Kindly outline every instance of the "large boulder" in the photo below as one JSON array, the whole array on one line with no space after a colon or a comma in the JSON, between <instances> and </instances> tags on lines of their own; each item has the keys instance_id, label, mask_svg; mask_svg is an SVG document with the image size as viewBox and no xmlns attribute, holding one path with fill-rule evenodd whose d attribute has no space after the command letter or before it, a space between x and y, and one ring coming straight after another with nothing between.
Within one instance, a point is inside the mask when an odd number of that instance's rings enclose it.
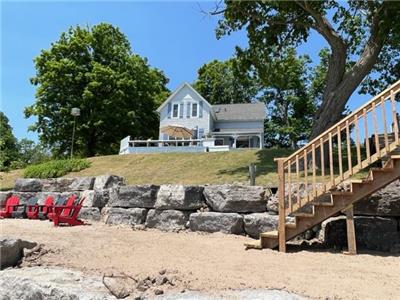
<instances>
[{"instance_id":1,"label":"large boulder","mask_svg":"<svg viewBox=\"0 0 400 300\"><path fill-rule=\"evenodd\" d=\"M398 223L396 219L392 218L373 217L361 216L354 216L355 223L356 241L358 249L363 249L383 251L390 251L400 243L400 235L398 229ZM338 217L331 218L321 223L321 229L319 234L319 238L326 246L341 249L347 247L346 218L345 216L340 216Z\"/></svg>"},{"instance_id":2,"label":"large boulder","mask_svg":"<svg viewBox=\"0 0 400 300\"><path fill-rule=\"evenodd\" d=\"M97 190L98 189L102 190L105 189L114 188L125 185L125 178L120 176L114 175L103 175L99 176L96 176L95 179L94 183L93 188Z\"/></svg>"},{"instance_id":3,"label":"large boulder","mask_svg":"<svg viewBox=\"0 0 400 300\"><path fill-rule=\"evenodd\" d=\"M146 218L147 213L147 209L139 208L109 208L107 212L106 222L107 224L118 225L120 224L131 225L143 224Z\"/></svg>"},{"instance_id":4,"label":"large boulder","mask_svg":"<svg viewBox=\"0 0 400 300\"><path fill-rule=\"evenodd\" d=\"M51 178L42 180L42 181L43 186L42 191L49 192L66 192L71 190L70 187L74 182L75 178Z\"/></svg>"},{"instance_id":5,"label":"large boulder","mask_svg":"<svg viewBox=\"0 0 400 300\"><path fill-rule=\"evenodd\" d=\"M130 186L123 186L110 190L110 198L107 206L116 207L123 207L128 208L132 207L147 208L153 208L155 203L158 190L159 187L154 185L134 185Z\"/></svg>"},{"instance_id":6,"label":"large boulder","mask_svg":"<svg viewBox=\"0 0 400 300\"><path fill-rule=\"evenodd\" d=\"M244 213L249 212L265 212L267 203L264 188L260 186L225 185L212 185L210 186L205 186L204 190L204 194L207 203L214 211L223 212L240 212Z\"/></svg>"},{"instance_id":7,"label":"large boulder","mask_svg":"<svg viewBox=\"0 0 400 300\"><path fill-rule=\"evenodd\" d=\"M400 217L400 180L397 180L384 188L373 194L369 197L358 202L354 206L354 210L355 214L377 216L387 216Z\"/></svg>"},{"instance_id":8,"label":"large boulder","mask_svg":"<svg viewBox=\"0 0 400 300\"><path fill-rule=\"evenodd\" d=\"M259 238L260 233L275 230L277 229L279 216L275 215L271 215L267 213L254 213L243 216L244 224L244 228L245 232L251 237L255 238Z\"/></svg>"},{"instance_id":9,"label":"large boulder","mask_svg":"<svg viewBox=\"0 0 400 300\"><path fill-rule=\"evenodd\" d=\"M95 181L95 177L75 177L69 187L69 190L74 191L80 191L89 190L93 189L94 181Z\"/></svg>"},{"instance_id":10,"label":"large boulder","mask_svg":"<svg viewBox=\"0 0 400 300\"><path fill-rule=\"evenodd\" d=\"M92 277L76 271L52 267L30 267L28 268L17 268L8 270L5 272L0 272L0 298L9 300L30 299L47 299L51 300L62 299L84 299L101 300L116 299L108 290L104 285L100 276L96 277Z\"/></svg>"},{"instance_id":11,"label":"large boulder","mask_svg":"<svg viewBox=\"0 0 400 300\"><path fill-rule=\"evenodd\" d=\"M108 200L108 190L85 190L80 193L80 197L84 198L83 205L85 207L96 207L101 208L105 206L107 204Z\"/></svg>"},{"instance_id":12,"label":"large boulder","mask_svg":"<svg viewBox=\"0 0 400 300\"><path fill-rule=\"evenodd\" d=\"M148 213L145 225L150 228L156 228L165 231L177 231L182 230L186 228L186 224L188 220L188 213L176 210L161 210L151 209Z\"/></svg>"},{"instance_id":13,"label":"large boulder","mask_svg":"<svg viewBox=\"0 0 400 300\"><path fill-rule=\"evenodd\" d=\"M82 207L78 215L78 217L79 219L96 221L100 221L101 217L100 213L100 209L96 207Z\"/></svg>"},{"instance_id":14,"label":"large boulder","mask_svg":"<svg viewBox=\"0 0 400 300\"><path fill-rule=\"evenodd\" d=\"M157 195L157 199L155 203L155 209L162 209L166 210L170 209L187 210L195 210L205 206L205 203L203 193L203 187L199 186L170 185L161 185Z\"/></svg>"},{"instance_id":15,"label":"large boulder","mask_svg":"<svg viewBox=\"0 0 400 300\"><path fill-rule=\"evenodd\" d=\"M192 231L203 231L212 233L213 232L219 232L235 234L244 234L243 222L243 218L240 214L234 213L205 212L201 212L199 213L192 213L189 218L189 226Z\"/></svg>"},{"instance_id":16,"label":"large boulder","mask_svg":"<svg viewBox=\"0 0 400 300\"><path fill-rule=\"evenodd\" d=\"M9 267L14 267L19 263L22 258L23 254L23 248L31 249L38 244L18 239L2 239L0 242L0 270Z\"/></svg>"},{"instance_id":17,"label":"large boulder","mask_svg":"<svg viewBox=\"0 0 400 300\"><path fill-rule=\"evenodd\" d=\"M38 192L42 191L43 184L41 179L33 178L19 178L15 181L14 190L14 191L21 192Z\"/></svg>"}]
</instances>

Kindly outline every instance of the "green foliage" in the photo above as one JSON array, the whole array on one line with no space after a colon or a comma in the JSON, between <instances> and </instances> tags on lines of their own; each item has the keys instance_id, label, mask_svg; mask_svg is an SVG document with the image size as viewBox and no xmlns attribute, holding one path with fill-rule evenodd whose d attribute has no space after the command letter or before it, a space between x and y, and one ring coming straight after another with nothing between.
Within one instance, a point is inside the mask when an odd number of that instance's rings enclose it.
<instances>
[{"instance_id":1,"label":"green foliage","mask_svg":"<svg viewBox=\"0 0 400 300\"><path fill-rule=\"evenodd\" d=\"M35 143L34 141L24 138L19 140L17 144L18 152L18 156L17 160L13 161L11 168L13 169L22 168L30 164L38 164L47 161L51 159L51 154L49 150L40 143Z\"/></svg>"},{"instance_id":2,"label":"green foliage","mask_svg":"<svg viewBox=\"0 0 400 300\"><path fill-rule=\"evenodd\" d=\"M90 162L85 159L71 159L67 160L55 160L35 165L28 166L24 171L24 178L53 178L60 177L70 172L76 172L84 169L90 167Z\"/></svg>"},{"instance_id":3,"label":"green foliage","mask_svg":"<svg viewBox=\"0 0 400 300\"><path fill-rule=\"evenodd\" d=\"M247 60L250 66L260 70L260 75L270 60L280 56L281 52L285 49L307 43L311 31L317 32L329 45L329 50L325 50L324 59L326 63L323 70L316 70L325 73L324 82L316 80L314 87L319 89L318 95L321 100L321 107L316 116L312 136L316 136L321 131L332 125L341 117L348 99L366 77L361 92L375 94L390 83L398 79L400 74L400 24L398 20L400 16L400 1L394 1L237 1L225 0L225 5L216 9L214 13L223 12L223 17L219 22L217 33L218 38L236 31L245 30L249 39L248 47L244 49L237 48L238 56Z\"/></svg>"},{"instance_id":4,"label":"green foliage","mask_svg":"<svg viewBox=\"0 0 400 300\"><path fill-rule=\"evenodd\" d=\"M256 81L246 72L242 72L239 63L235 58L228 59L230 60L222 61L214 60L203 65L198 71L198 77L194 84L195 89L212 104L248 103L255 100L259 88Z\"/></svg>"},{"instance_id":5,"label":"green foliage","mask_svg":"<svg viewBox=\"0 0 400 300\"><path fill-rule=\"evenodd\" d=\"M120 139L128 135L147 137L153 137L157 135L158 125L158 117L155 111L160 102L168 93L166 86L168 80L160 70L150 67L145 59L132 53L129 42L124 34L117 28L111 25L102 23L91 28L72 27L66 32L62 33L60 39L51 45L48 50L42 50L41 54L35 58L36 76L31 79L32 84L36 86L36 102L25 109L25 117L37 116L37 121L29 129L38 132L41 142L52 149L55 155L61 156L69 152L71 145L71 137L74 119L70 114L71 108L76 107L81 108L81 115L76 120L76 132L74 148L74 152L81 156L89 156L114 153L118 151Z\"/></svg>"},{"instance_id":6,"label":"green foliage","mask_svg":"<svg viewBox=\"0 0 400 300\"><path fill-rule=\"evenodd\" d=\"M315 96L310 90L311 85L320 83L312 80L314 72L307 66L312 62L308 56L303 56L297 57L295 49L290 48L281 52L279 56L272 59L266 65L257 67L259 76L265 88L263 98L267 105L268 111L267 118L265 122L265 141L268 146L290 147L294 148L300 143L306 141L310 133L314 117L318 103ZM317 86L315 92L319 91Z\"/></svg>"},{"instance_id":7,"label":"green foliage","mask_svg":"<svg viewBox=\"0 0 400 300\"><path fill-rule=\"evenodd\" d=\"M0 111L0 171L6 171L10 168L13 161L17 159L18 155L17 140L13 134L11 126L9 124L9 120L4 113Z\"/></svg>"}]
</instances>

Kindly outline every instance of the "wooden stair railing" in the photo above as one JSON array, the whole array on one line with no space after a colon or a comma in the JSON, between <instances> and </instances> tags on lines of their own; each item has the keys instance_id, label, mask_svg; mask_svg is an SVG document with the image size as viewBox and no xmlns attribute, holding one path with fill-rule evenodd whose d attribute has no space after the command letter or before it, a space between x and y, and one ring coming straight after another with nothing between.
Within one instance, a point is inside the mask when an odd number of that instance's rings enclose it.
<instances>
[{"instance_id":1,"label":"wooden stair railing","mask_svg":"<svg viewBox=\"0 0 400 300\"><path fill-rule=\"evenodd\" d=\"M335 193L341 197L346 197L351 195L350 204L361 199L354 196L351 190L346 190L345 182L352 178L357 173L369 167L376 162L386 157L393 163L390 159L390 154L399 147L399 122L398 105L397 101L400 97L400 79L387 89L374 97L367 103L350 114L288 157L282 158L277 158L279 185L278 189L279 211L278 232L264 233L264 236L270 238L274 235L278 239L280 251L285 252L287 240L300 233L299 228L291 231L291 227L295 228L297 224L291 225L286 222L287 216L301 216L304 220L309 217L310 221L303 224L302 231L306 230L330 217L328 208L322 217L320 216L312 221L315 215L301 210L313 204L312 208L330 206L341 207L322 200L328 193L330 201L335 201ZM263 233L260 237L260 247L276 247L275 243L263 245ZM357 180L350 181L350 189L357 185ZM389 184L397 174L397 173L386 178ZM380 182L375 187L380 188L384 186L384 182ZM400 166L396 159L396 167ZM361 185L363 180L358 180Z\"/></svg>"}]
</instances>

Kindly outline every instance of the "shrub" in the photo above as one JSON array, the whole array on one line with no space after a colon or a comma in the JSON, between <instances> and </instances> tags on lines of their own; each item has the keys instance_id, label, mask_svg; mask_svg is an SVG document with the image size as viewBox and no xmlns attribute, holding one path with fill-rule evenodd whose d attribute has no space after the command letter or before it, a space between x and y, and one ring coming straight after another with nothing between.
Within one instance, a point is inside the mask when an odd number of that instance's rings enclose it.
<instances>
[{"instance_id":1,"label":"shrub","mask_svg":"<svg viewBox=\"0 0 400 300\"><path fill-rule=\"evenodd\" d=\"M67 159L63 160L54 160L39 164L26 167L23 177L28 178L53 178L60 177L70 172L79 171L86 168L90 167L90 162L85 159Z\"/></svg>"}]
</instances>

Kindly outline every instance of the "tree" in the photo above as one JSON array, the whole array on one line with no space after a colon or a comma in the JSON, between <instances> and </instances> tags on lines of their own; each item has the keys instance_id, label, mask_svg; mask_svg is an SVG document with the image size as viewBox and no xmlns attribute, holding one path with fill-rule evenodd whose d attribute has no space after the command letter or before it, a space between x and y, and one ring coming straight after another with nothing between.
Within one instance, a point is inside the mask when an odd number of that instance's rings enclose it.
<instances>
[{"instance_id":1,"label":"tree","mask_svg":"<svg viewBox=\"0 0 400 300\"><path fill-rule=\"evenodd\" d=\"M12 128L9 124L9 120L4 113L0 111L0 171L5 171L9 169L13 161L17 159L18 155L17 143L17 139L15 137L12 132Z\"/></svg>"},{"instance_id":2,"label":"tree","mask_svg":"<svg viewBox=\"0 0 400 300\"><path fill-rule=\"evenodd\" d=\"M295 148L299 142L304 142L308 137L310 133L314 116L318 103L316 95L319 92L316 74L320 75L320 67L312 71L308 65L312 62L308 56L303 56L297 57L296 52L292 47L281 52L279 56L272 59L265 65L261 68L257 68L257 74L265 87L263 99L266 102L268 110L267 118L265 122L265 143L270 146L290 147ZM311 89L311 85L315 85L315 89Z\"/></svg>"},{"instance_id":3,"label":"tree","mask_svg":"<svg viewBox=\"0 0 400 300\"><path fill-rule=\"evenodd\" d=\"M400 24L397 20L400 16L400 2L386 1L296 1L234 1L226 0L224 9L217 8L212 14L223 14L224 18L220 20L217 32L218 37L229 34L233 31L246 29L249 40L249 48L240 51L253 60L256 68L269 60L272 54L278 53L284 48L290 46L296 47L300 44L307 42L311 30L315 30L329 45L329 59L322 100L311 133L311 138L315 137L338 121L341 117L350 96L371 71L391 70L399 63L392 60L400 54ZM396 79L392 76L381 76L382 84L386 85Z\"/></svg>"},{"instance_id":4,"label":"tree","mask_svg":"<svg viewBox=\"0 0 400 300\"><path fill-rule=\"evenodd\" d=\"M75 152L79 155L88 156L117 153L120 139L128 135L147 137L152 137L157 134L158 126L158 118L155 112L157 105L168 93L166 86L168 80L160 70L150 67L145 59L132 53L129 42L123 33L117 28L109 24L102 23L91 28L72 27L66 32L47 50L42 50L40 55L35 58L36 76L31 79L32 84L36 86L36 102L25 109L26 117L37 116L39 120L29 128L39 133L40 140L44 145L49 146L56 155L65 155L70 149L73 124L73 118L70 114L71 108L76 107L81 109L81 115L76 119Z\"/></svg>"},{"instance_id":5,"label":"tree","mask_svg":"<svg viewBox=\"0 0 400 300\"><path fill-rule=\"evenodd\" d=\"M248 103L255 100L259 87L255 79L250 76L248 72L242 72L240 69L239 62L234 58L228 59L230 60L222 61L214 60L203 65L198 71L198 77L193 85L195 89L212 104Z\"/></svg>"},{"instance_id":6,"label":"tree","mask_svg":"<svg viewBox=\"0 0 400 300\"><path fill-rule=\"evenodd\" d=\"M25 138L22 139L17 142L18 156L18 161L14 162L14 166L23 167L30 164L37 164L51 159L51 155L49 150L47 149L41 144Z\"/></svg>"}]
</instances>

